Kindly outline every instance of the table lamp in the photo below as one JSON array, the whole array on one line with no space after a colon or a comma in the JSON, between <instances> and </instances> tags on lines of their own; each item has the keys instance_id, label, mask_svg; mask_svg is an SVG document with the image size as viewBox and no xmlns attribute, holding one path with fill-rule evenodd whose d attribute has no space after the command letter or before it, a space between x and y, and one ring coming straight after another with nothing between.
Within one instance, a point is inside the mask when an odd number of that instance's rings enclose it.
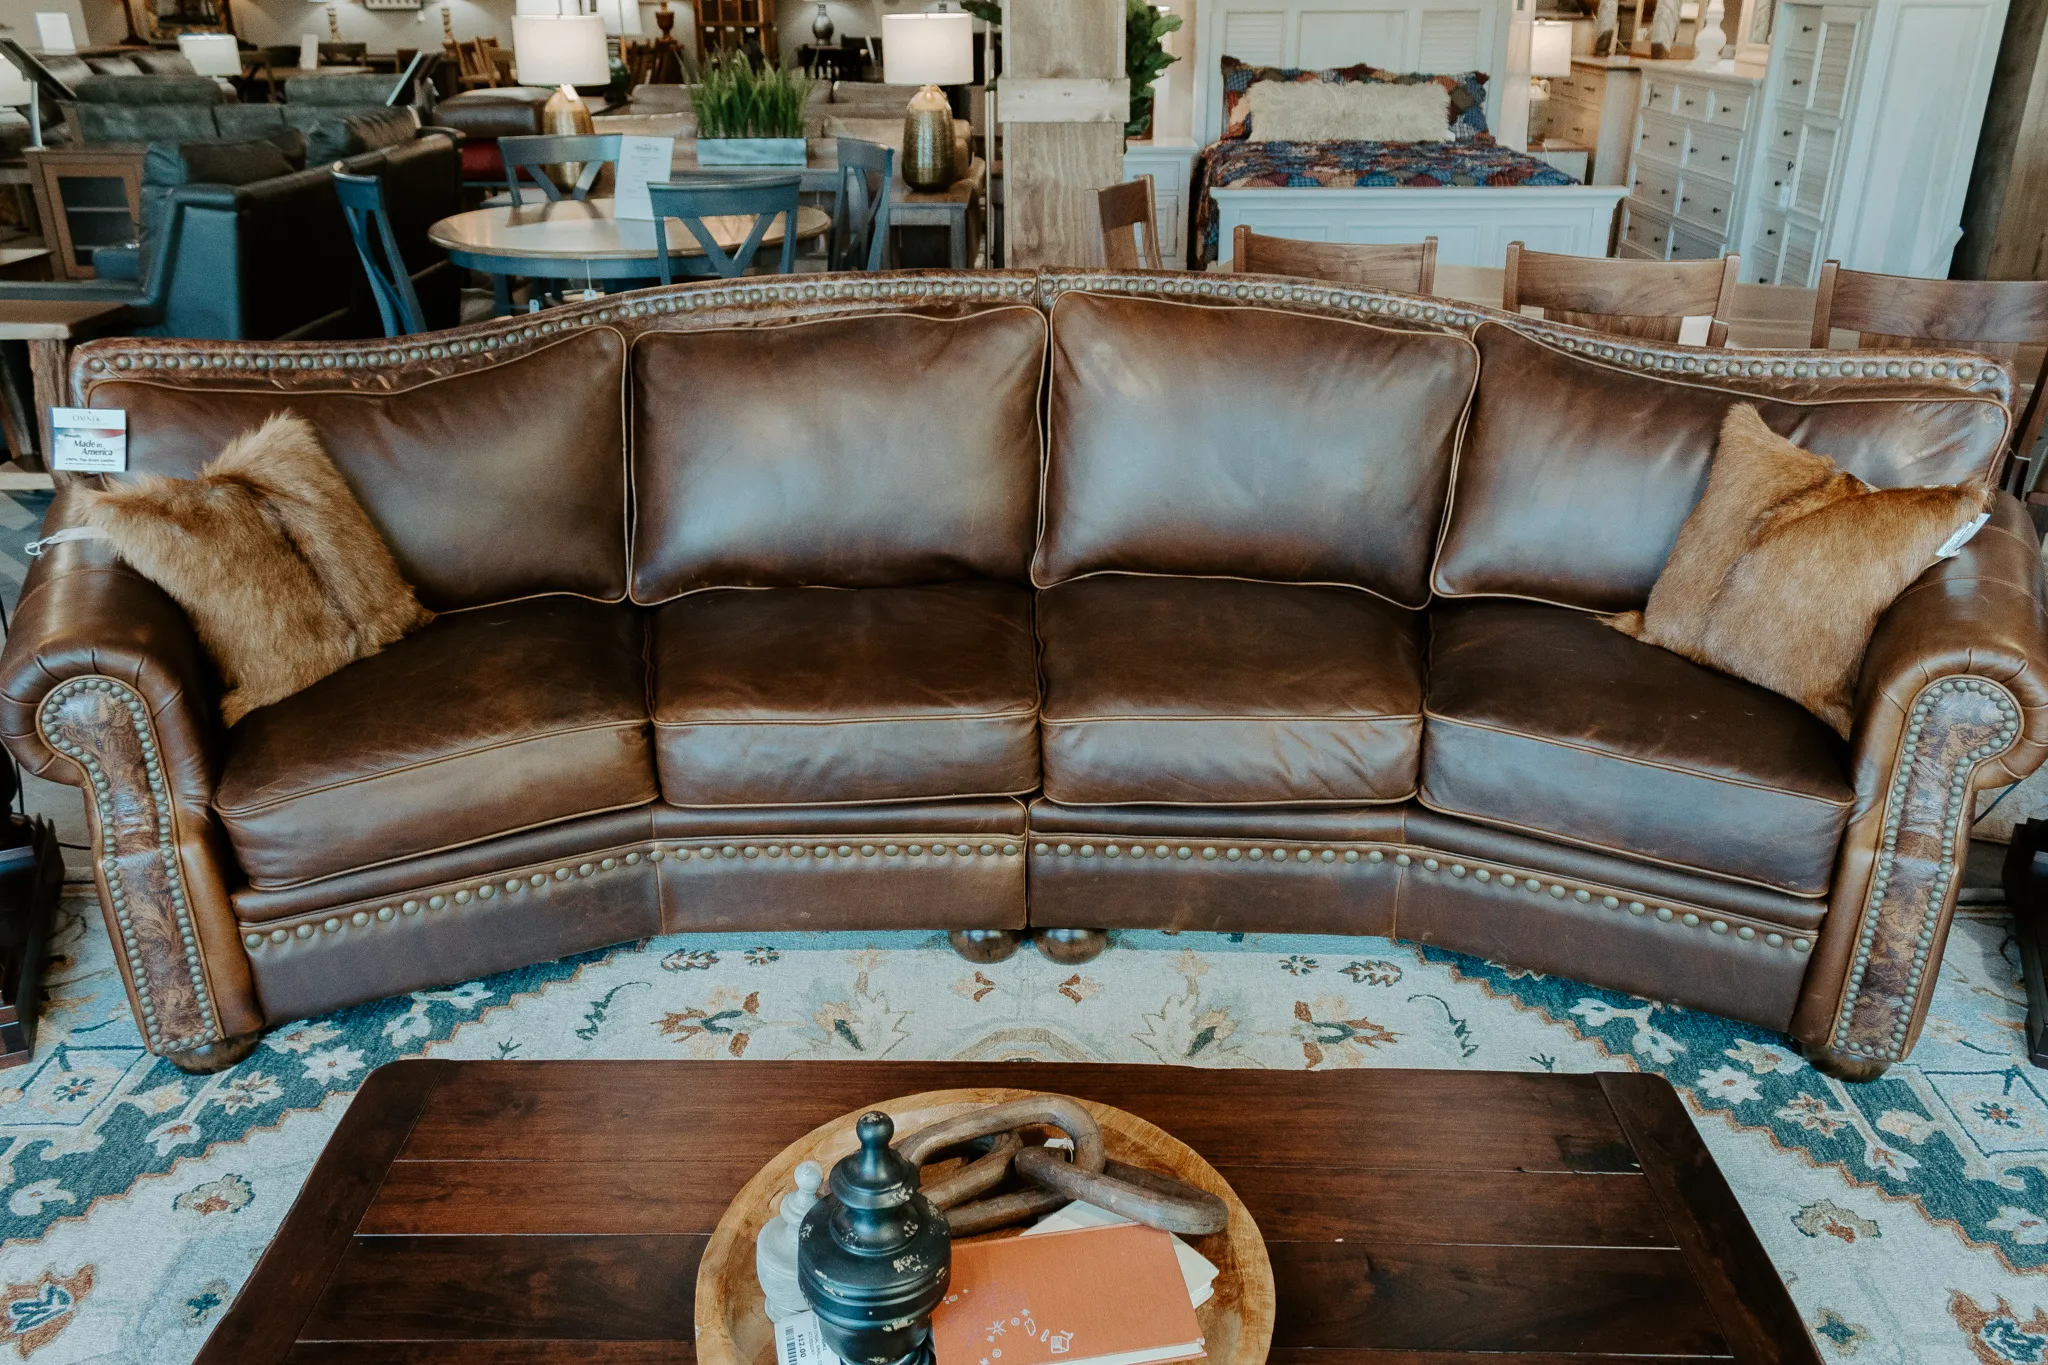
<instances>
[{"instance_id":1,"label":"table lamp","mask_svg":"<svg viewBox=\"0 0 2048 1365\"><path fill-rule=\"evenodd\" d=\"M963 12L884 15L884 81L891 85L921 85L907 106L901 172L911 188L928 192L944 190L958 178L951 108L939 86L970 83L973 78L972 16Z\"/></svg>"},{"instance_id":2,"label":"table lamp","mask_svg":"<svg viewBox=\"0 0 2048 1365\"><path fill-rule=\"evenodd\" d=\"M515 14L512 18L515 60L521 84L558 87L542 111L547 132L558 134L589 134L594 130L591 115L574 88L579 85L604 87L612 79L603 18L596 14L547 16Z\"/></svg>"},{"instance_id":3,"label":"table lamp","mask_svg":"<svg viewBox=\"0 0 2048 1365\"><path fill-rule=\"evenodd\" d=\"M1548 78L1570 76L1572 53L1572 25L1568 22L1538 19L1533 22L1530 54L1531 100L1540 100L1549 98Z\"/></svg>"}]
</instances>

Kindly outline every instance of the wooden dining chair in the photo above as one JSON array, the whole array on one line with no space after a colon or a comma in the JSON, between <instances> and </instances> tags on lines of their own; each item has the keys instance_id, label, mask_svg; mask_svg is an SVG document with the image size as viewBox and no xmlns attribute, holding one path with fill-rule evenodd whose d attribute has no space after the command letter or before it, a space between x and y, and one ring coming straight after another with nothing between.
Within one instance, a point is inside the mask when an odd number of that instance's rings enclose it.
<instances>
[{"instance_id":1,"label":"wooden dining chair","mask_svg":"<svg viewBox=\"0 0 2048 1365\"><path fill-rule=\"evenodd\" d=\"M455 45L459 84L463 90L496 87L499 82L499 71L495 56L496 43L493 39L487 49L483 39L459 40Z\"/></svg>"},{"instance_id":2,"label":"wooden dining chair","mask_svg":"<svg viewBox=\"0 0 2048 1365\"><path fill-rule=\"evenodd\" d=\"M424 332L428 328L412 280L393 233L380 179L375 175L348 174L338 170L331 173L336 192L371 288L387 337Z\"/></svg>"},{"instance_id":3,"label":"wooden dining chair","mask_svg":"<svg viewBox=\"0 0 2048 1365\"><path fill-rule=\"evenodd\" d=\"M569 197L579 202L587 199L605 165L618 162L622 134L605 134L504 136L498 139L498 146L505 169L512 205L520 206L522 171L548 200L561 200L565 189L547 169L562 166L573 179L566 188Z\"/></svg>"},{"instance_id":4,"label":"wooden dining chair","mask_svg":"<svg viewBox=\"0 0 2048 1365\"><path fill-rule=\"evenodd\" d=\"M1145 174L1131 180L1097 190L1105 266L1114 269L1164 269L1154 213L1152 176Z\"/></svg>"},{"instance_id":5,"label":"wooden dining chair","mask_svg":"<svg viewBox=\"0 0 2048 1365\"><path fill-rule=\"evenodd\" d=\"M831 271L878 271L883 268L888 246L888 216L894 170L895 148L842 136L836 143L838 173L828 257Z\"/></svg>"},{"instance_id":6,"label":"wooden dining chair","mask_svg":"<svg viewBox=\"0 0 2048 1365\"><path fill-rule=\"evenodd\" d=\"M671 183L650 183L648 187L655 221L660 283L671 284L675 270L668 244L667 219L679 218L699 245L712 273L727 278L737 278L751 266L776 217L784 219L778 274L791 274L794 270L801 176L764 174L759 176L703 178ZM744 241L728 253L704 220L711 217L752 215L754 221Z\"/></svg>"},{"instance_id":7,"label":"wooden dining chair","mask_svg":"<svg viewBox=\"0 0 2048 1365\"><path fill-rule=\"evenodd\" d=\"M1733 254L1716 261L1646 261L1584 257L1528 251L1519 241L1508 245L1502 308L1513 314L1528 304L1543 308L1548 320L1633 338L1676 343L1685 317L1711 316L1707 346L1726 346L1727 322L1741 261Z\"/></svg>"},{"instance_id":8,"label":"wooden dining chair","mask_svg":"<svg viewBox=\"0 0 2048 1365\"><path fill-rule=\"evenodd\" d=\"M1424 295L1433 293L1438 239L1432 234L1418 244L1357 244L1304 241L1258 234L1240 223L1233 232L1232 267L1235 271L1298 276Z\"/></svg>"},{"instance_id":9,"label":"wooden dining chair","mask_svg":"<svg viewBox=\"0 0 2048 1365\"><path fill-rule=\"evenodd\" d=\"M2016 493L2027 491L2034 453L2044 429L2044 390L2048 390L2048 281L1995 281L1924 279L1842 269L1838 261L1828 260L1821 267L1810 344L1816 349L1829 347L1835 330L1855 332L1857 349L1899 349L1933 345L1971 350L2013 363L2022 386L2030 382L2008 451L2005 486Z\"/></svg>"}]
</instances>

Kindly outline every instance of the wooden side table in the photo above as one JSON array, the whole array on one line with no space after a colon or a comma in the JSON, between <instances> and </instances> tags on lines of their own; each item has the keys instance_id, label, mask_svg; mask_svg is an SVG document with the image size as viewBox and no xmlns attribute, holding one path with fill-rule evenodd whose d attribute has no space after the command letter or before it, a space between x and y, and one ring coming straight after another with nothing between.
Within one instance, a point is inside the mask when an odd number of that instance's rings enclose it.
<instances>
[{"instance_id":1,"label":"wooden side table","mask_svg":"<svg viewBox=\"0 0 2048 1365\"><path fill-rule=\"evenodd\" d=\"M74 342L121 328L129 311L125 303L101 301L0 300L0 341L19 340L28 343L33 390L33 429L23 431L13 403L0 403L0 426L22 470L47 473L50 435L49 412L52 407L65 406L69 353Z\"/></svg>"},{"instance_id":2,"label":"wooden side table","mask_svg":"<svg viewBox=\"0 0 2048 1365\"><path fill-rule=\"evenodd\" d=\"M979 219L975 211L986 189L987 163L975 157L965 175L944 191L930 193L910 191L892 195L889 207L889 227L942 226L950 230L950 266L954 269L971 269L980 246Z\"/></svg>"},{"instance_id":3,"label":"wooden side table","mask_svg":"<svg viewBox=\"0 0 2048 1365\"><path fill-rule=\"evenodd\" d=\"M142 221L141 190L143 144L107 144L82 147L28 149L24 154L32 175L36 205L48 244L53 250L55 277L62 280L93 279L92 250L137 239Z\"/></svg>"}]
</instances>

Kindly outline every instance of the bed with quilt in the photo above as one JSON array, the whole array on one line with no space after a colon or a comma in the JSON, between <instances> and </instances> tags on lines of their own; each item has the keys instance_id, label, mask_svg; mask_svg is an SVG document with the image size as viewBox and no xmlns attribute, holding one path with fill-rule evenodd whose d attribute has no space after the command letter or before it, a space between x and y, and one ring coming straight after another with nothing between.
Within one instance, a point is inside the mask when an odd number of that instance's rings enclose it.
<instances>
[{"instance_id":1,"label":"bed with quilt","mask_svg":"<svg viewBox=\"0 0 2048 1365\"><path fill-rule=\"evenodd\" d=\"M1233 230L1240 222L1268 235L1337 242L1396 243L1438 237L1440 262L1499 266L1510 240L1541 250L1604 256L1620 187L1588 187L1540 158L1497 144L1486 126L1487 73L1399 73L1362 63L1321 70L1256 66L1227 55L1220 60L1220 128L1194 164L1192 236L1196 268L1227 261Z\"/></svg>"}]
</instances>

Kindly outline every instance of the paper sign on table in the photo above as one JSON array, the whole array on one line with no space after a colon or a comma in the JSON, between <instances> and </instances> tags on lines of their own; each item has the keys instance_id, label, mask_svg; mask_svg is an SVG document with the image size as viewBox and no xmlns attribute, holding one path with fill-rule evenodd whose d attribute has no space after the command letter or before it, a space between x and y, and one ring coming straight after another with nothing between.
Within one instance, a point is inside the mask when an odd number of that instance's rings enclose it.
<instances>
[{"instance_id":1,"label":"paper sign on table","mask_svg":"<svg viewBox=\"0 0 2048 1365\"><path fill-rule=\"evenodd\" d=\"M313 70L319 66L319 40L317 34L302 34L299 50L298 68L302 70Z\"/></svg>"},{"instance_id":2,"label":"paper sign on table","mask_svg":"<svg viewBox=\"0 0 2048 1365\"><path fill-rule=\"evenodd\" d=\"M78 52L68 12L37 12L34 16L41 51L47 55L69 55Z\"/></svg>"},{"instance_id":3,"label":"paper sign on table","mask_svg":"<svg viewBox=\"0 0 2048 1365\"><path fill-rule=\"evenodd\" d=\"M649 183L664 183L671 179L675 138L671 137L625 136L621 141L615 179L614 215L616 219L650 220L654 217L647 187Z\"/></svg>"},{"instance_id":4,"label":"paper sign on table","mask_svg":"<svg viewBox=\"0 0 2048 1365\"><path fill-rule=\"evenodd\" d=\"M51 469L72 472L119 472L125 470L127 413L119 409L90 409L57 407L50 410L52 433Z\"/></svg>"}]
</instances>

